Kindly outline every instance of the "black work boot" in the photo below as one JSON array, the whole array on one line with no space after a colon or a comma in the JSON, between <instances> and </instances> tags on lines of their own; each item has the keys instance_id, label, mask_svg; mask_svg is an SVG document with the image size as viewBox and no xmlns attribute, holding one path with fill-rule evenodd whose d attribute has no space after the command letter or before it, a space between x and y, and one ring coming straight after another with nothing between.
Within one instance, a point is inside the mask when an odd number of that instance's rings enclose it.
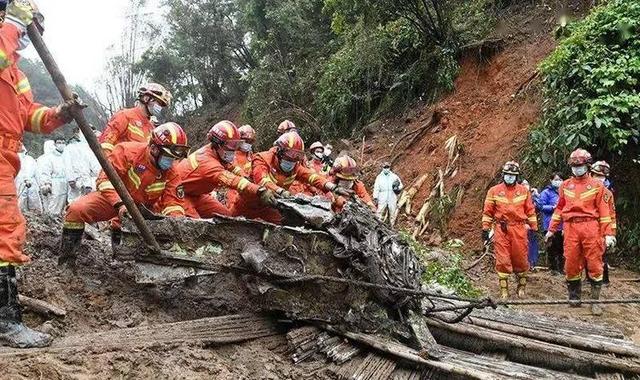
<instances>
[{"instance_id":1,"label":"black work boot","mask_svg":"<svg viewBox=\"0 0 640 380\"><path fill-rule=\"evenodd\" d=\"M122 240L122 230L118 229L111 229L111 238L112 250L115 252L117 246L121 244Z\"/></svg>"},{"instance_id":2,"label":"black work boot","mask_svg":"<svg viewBox=\"0 0 640 380\"><path fill-rule=\"evenodd\" d=\"M71 268L75 268L75 266L77 255L77 251L79 247L83 237L84 229L74 229L64 228L61 239L60 251L60 255L58 259L58 265L62 266L66 266Z\"/></svg>"},{"instance_id":3,"label":"black work boot","mask_svg":"<svg viewBox=\"0 0 640 380\"><path fill-rule=\"evenodd\" d=\"M0 344L16 348L36 348L49 346L52 341L52 337L48 335L31 329L23 325L21 307L18 302L18 297L16 275L14 266L0 267Z\"/></svg>"},{"instance_id":4,"label":"black work boot","mask_svg":"<svg viewBox=\"0 0 640 380\"><path fill-rule=\"evenodd\" d=\"M569 298L569 303L570 307L581 307L581 288L582 286L581 279L577 280L567 281L567 286Z\"/></svg>"},{"instance_id":5,"label":"black work boot","mask_svg":"<svg viewBox=\"0 0 640 380\"><path fill-rule=\"evenodd\" d=\"M602 281L592 281L591 284L591 299L594 300L599 300L601 291ZM591 304L591 313L596 316L598 316L602 315L603 311L603 310L600 304Z\"/></svg>"}]
</instances>

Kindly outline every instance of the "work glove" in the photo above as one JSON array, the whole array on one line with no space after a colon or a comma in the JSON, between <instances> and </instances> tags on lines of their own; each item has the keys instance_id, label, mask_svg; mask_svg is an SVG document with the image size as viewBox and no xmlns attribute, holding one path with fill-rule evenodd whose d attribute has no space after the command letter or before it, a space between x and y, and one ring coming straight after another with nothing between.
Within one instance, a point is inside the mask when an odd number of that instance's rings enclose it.
<instances>
[{"instance_id":1,"label":"work glove","mask_svg":"<svg viewBox=\"0 0 640 380\"><path fill-rule=\"evenodd\" d=\"M605 236L605 242L606 248L610 249L615 247L617 242L616 237L614 236Z\"/></svg>"},{"instance_id":2,"label":"work glove","mask_svg":"<svg viewBox=\"0 0 640 380\"><path fill-rule=\"evenodd\" d=\"M260 188L262 189L258 190L259 197L262 203L269 206L274 207L277 205L277 199L276 194L272 191L268 189L264 188Z\"/></svg>"},{"instance_id":3,"label":"work glove","mask_svg":"<svg viewBox=\"0 0 640 380\"><path fill-rule=\"evenodd\" d=\"M28 0L15 0L7 6L7 15L9 19L15 22L22 24L25 28L33 22L34 14L34 10L31 4Z\"/></svg>"},{"instance_id":4,"label":"work glove","mask_svg":"<svg viewBox=\"0 0 640 380\"><path fill-rule=\"evenodd\" d=\"M68 184L70 188L75 189L77 188L77 185L75 180L71 180L73 181L68 181Z\"/></svg>"},{"instance_id":5,"label":"work glove","mask_svg":"<svg viewBox=\"0 0 640 380\"><path fill-rule=\"evenodd\" d=\"M354 194L352 190L349 190L339 186L336 184L332 182L327 182L325 185L325 189L332 192L337 195L343 196L348 198L352 196Z\"/></svg>"},{"instance_id":6,"label":"work glove","mask_svg":"<svg viewBox=\"0 0 640 380\"><path fill-rule=\"evenodd\" d=\"M279 188L276 192L277 196L280 198L289 198L292 196L290 192L282 188Z\"/></svg>"},{"instance_id":7,"label":"work glove","mask_svg":"<svg viewBox=\"0 0 640 380\"><path fill-rule=\"evenodd\" d=\"M126 218L130 218L130 216L127 209L125 205L120 205L118 209L118 217L122 220Z\"/></svg>"},{"instance_id":8,"label":"work glove","mask_svg":"<svg viewBox=\"0 0 640 380\"><path fill-rule=\"evenodd\" d=\"M50 184L43 184L41 187L41 192L43 196L47 196L51 194L52 193L52 189Z\"/></svg>"},{"instance_id":9,"label":"work glove","mask_svg":"<svg viewBox=\"0 0 640 380\"><path fill-rule=\"evenodd\" d=\"M30 180L26 179L27 180L24 180L25 187L27 188L31 188L32 184Z\"/></svg>"},{"instance_id":10,"label":"work glove","mask_svg":"<svg viewBox=\"0 0 640 380\"><path fill-rule=\"evenodd\" d=\"M483 230L482 233L482 240L484 245L487 245L489 242L490 238L490 234L489 230Z\"/></svg>"},{"instance_id":11,"label":"work glove","mask_svg":"<svg viewBox=\"0 0 640 380\"><path fill-rule=\"evenodd\" d=\"M58 118L65 123L70 123L73 119L73 114L74 110L80 111L88 106L82 102L78 95L74 93L72 100L68 100L57 106L56 113Z\"/></svg>"},{"instance_id":12,"label":"work glove","mask_svg":"<svg viewBox=\"0 0 640 380\"><path fill-rule=\"evenodd\" d=\"M548 231L545 235L544 240L545 244L549 245L548 244L550 243L550 239L553 238L554 234L554 232Z\"/></svg>"}]
</instances>

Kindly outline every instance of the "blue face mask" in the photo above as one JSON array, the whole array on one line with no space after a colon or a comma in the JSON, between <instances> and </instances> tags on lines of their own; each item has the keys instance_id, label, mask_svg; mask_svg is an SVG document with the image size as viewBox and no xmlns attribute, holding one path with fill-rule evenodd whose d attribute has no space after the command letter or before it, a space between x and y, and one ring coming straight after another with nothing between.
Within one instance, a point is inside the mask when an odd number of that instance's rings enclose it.
<instances>
[{"instance_id":1,"label":"blue face mask","mask_svg":"<svg viewBox=\"0 0 640 380\"><path fill-rule=\"evenodd\" d=\"M223 150L225 151L220 151L219 154L222 161L226 163L230 163L234 161L235 157L235 151L229 151Z\"/></svg>"},{"instance_id":2,"label":"blue face mask","mask_svg":"<svg viewBox=\"0 0 640 380\"><path fill-rule=\"evenodd\" d=\"M158 118L160 118L162 116L162 112L163 108L162 106L155 102L150 102L148 105L148 109L150 114L155 117Z\"/></svg>"},{"instance_id":3,"label":"blue face mask","mask_svg":"<svg viewBox=\"0 0 640 380\"><path fill-rule=\"evenodd\" d=\"M390 174L391 171L390 168L383 168L383 174L387 175Z\"/></svg>"},{"instance_id":4,"label":"blue face mask","mask_svg":"<svg viewBox=\"0 0 640 380\"><path fill-rule=\"evenodd\" d=\"M174 159L170 157L162 155L158 161L158 166L160 170L164 171L169 170L172 166L174 162Z\"/></svg>"},{"instance_id":5,"label":"blue face mask","mask_svg":"<svg viewBox=\"0 0 640 380\"><path fill-rule=\"evenodd\" d=\"M283 171L287 173L292 172L296 165L296 161L281 160L280 163L280 167Z\"/></svg>"},{"instance_id":6,"label":"blue face mask","mask_svg":"<svg viewBox=\"0 0 640 380\"><path fill-rule=\"evenodd\" d=\"M240 145L240 150L247 153L252 151L252 144L250 144L245 142Z\"/></svg>"},{"instance_id":7,"label":"blue face mask","mask_svg":"<svg viewBox=\"0 0 640 380\"><path fill-rule=\"evenodd\" d=\"M512 185L516 183L517 177L516 175L510 174L505 174L503 178L505 183L508 185Z\"/></svg>"}]
</instances>

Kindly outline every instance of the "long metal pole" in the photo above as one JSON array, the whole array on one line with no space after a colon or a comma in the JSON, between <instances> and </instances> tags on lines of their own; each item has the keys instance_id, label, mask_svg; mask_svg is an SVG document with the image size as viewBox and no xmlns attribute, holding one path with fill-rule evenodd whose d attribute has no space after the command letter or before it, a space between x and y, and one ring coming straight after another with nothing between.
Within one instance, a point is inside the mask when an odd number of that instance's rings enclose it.
<instances>
[{"instance_id":1,"label":"long metal pole","mask_svg":"<svg viewBox=\"0 0 640 380\"><path fill-rule=\"evenodd\" d=\"M126 207L141 235L146 245L153 251L160 252L161 248L148 226L130 194L119 176L111 164L106 158L98 141L83 113L82 110L74 110L73 115L75 120L86 139L90 147L96 156L102 168ZM73 94L58 66L41 36L34 22L33 23L28 26L28 33L29 37L40 57L44 65L50 74L54 83L65 101L73 99Z\"/></svg>"}]
</instances>

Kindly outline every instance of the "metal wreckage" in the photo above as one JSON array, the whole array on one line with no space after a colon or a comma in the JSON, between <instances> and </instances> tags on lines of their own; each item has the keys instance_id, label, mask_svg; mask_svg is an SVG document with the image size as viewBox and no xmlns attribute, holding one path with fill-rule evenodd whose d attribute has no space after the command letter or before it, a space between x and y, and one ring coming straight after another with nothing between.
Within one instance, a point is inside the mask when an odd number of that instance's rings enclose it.
<instances>
[{"instance_id":1,"label":"metal wreckage","mask_svg":"<svg viewBox=\"0 0 640 380\"><path fill-rule=\"evenodd\" d=\"M410 246L391 229L376 219L367 207L357 202L350 202L341 214L333 215L330 204L317 198L278 200L287 227L237 218L220 217L208 220L160 219L148 222L163 250L161 254L149 252L132 223L126 223L121 243L113 248L117 258L134 262L137 283L153 284L214 278L212 287L226 309L242 312L228 318L257 318L262 324L254 331L250 329L236 340L256 338L270 332L286 333L292 360L296 363L307 360L326 361L338 379L429 379L433 378L488 379L514 378L521 379L636 378L640 373L640 347L625 339L620 331L602 326L553 318L496 306L491 300L466 300L422 285L423 265ZM214 319L208 323L230 323L225 319Z\"/></svg>"}]
</instances>

